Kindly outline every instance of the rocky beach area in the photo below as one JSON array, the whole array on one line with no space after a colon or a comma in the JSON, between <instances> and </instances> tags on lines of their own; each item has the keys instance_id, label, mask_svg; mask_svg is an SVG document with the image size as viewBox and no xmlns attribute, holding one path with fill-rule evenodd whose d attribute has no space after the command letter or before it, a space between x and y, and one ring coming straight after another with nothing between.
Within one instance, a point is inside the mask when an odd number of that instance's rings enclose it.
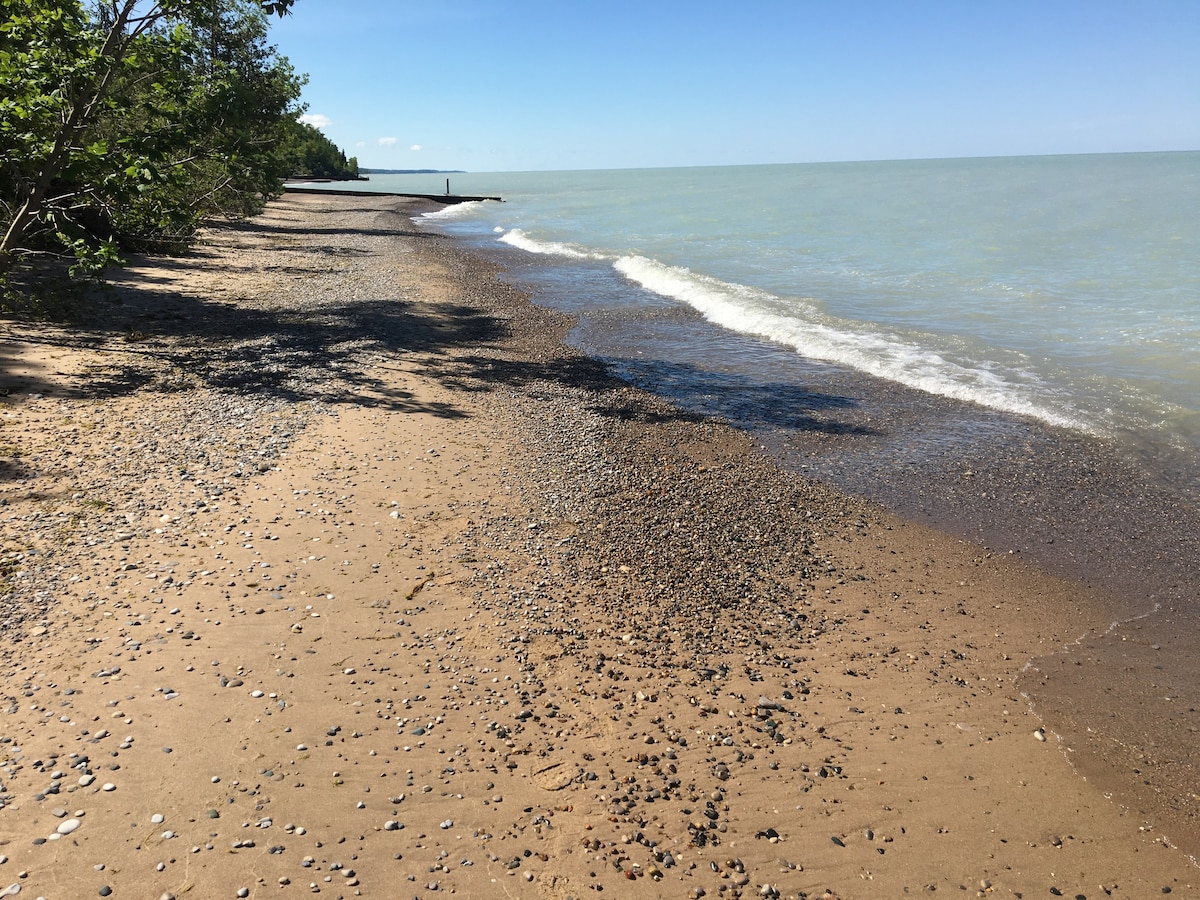
<instances>
[{"instance_id":1,"label":"rocky beach area","mask_svg":"<svg viewBox=\"0 0 1200 900\"><path fill-rule=\"evenodd\" d=\"M441 897L889 898L927 893L1025 898L1195 896L1200 880L1187 845L1150 809L1079 774L1071 745L1018 689L1027 664L1108 626L1104 602L1083 586L904 520L780 468L745 434L636 390L562 343L571 322L534 304L484 260L412 220L432 203L387 197L286 195L253 221L213 229L189 258L134 260L70 327L6 318L0 342L0 898Z\"/></svg>"}]
</instances>

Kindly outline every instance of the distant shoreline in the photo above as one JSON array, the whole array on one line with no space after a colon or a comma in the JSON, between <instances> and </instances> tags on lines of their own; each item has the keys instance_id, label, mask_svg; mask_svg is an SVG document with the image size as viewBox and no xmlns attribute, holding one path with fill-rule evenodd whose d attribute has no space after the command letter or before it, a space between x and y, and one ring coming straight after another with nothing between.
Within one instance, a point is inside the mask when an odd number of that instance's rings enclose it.
<instances>
[{"instance_id":1,"label":"distant shoreline","mask_svg":"<svg viewBox=\"0 0 1200 900\"><path fill-rule=\"evenodd\" d=\"M466 170L413 169L389 169L359 168L360 173L369 174L465 174Z\"/></svg>"}]
</instances>

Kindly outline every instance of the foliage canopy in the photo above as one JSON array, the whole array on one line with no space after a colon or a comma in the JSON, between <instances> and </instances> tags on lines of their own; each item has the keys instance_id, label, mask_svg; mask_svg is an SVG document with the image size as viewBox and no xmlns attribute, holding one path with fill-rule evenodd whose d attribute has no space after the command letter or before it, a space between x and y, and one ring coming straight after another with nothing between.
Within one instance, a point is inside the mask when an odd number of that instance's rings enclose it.
<instances>
[{"instance_id":1,"label":"foliage canopy","mask_svg":"<svg viewBox=\"0 0 1200 900\"><path fill-rule=\"evenodd\" d=\"M29 254L53 254L74 259L76 272L97 271L124 250L171 249L185 245L202 222L214 216L241 217L258 212L312 145L312 160L331 159L349 167L339 150L321 147L297 120L302 80L268 42L268 16L287 14L295 0L92 0L0 0L0 278Z\"/></svg>"},{"instance_id":2,"label":"foliage canopy","mask_svg":"<svg viewBox=\"0 0 1200 900\"><path fill-rule=\"evenodd\" d=\"M353 178L359 175L357 158L349 157L313 125L303 122L295 121L287 125L281 150L291 175L319 178Z\"/></svg>"}]
</instances>

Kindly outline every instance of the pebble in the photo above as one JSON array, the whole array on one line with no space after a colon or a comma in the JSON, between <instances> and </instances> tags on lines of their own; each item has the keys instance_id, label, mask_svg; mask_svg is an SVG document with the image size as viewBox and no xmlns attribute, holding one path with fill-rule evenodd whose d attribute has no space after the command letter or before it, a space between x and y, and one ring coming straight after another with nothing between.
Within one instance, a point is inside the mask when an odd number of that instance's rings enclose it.
<instances>
[{"instance_id":1,"label":"pebble","mask_svg":"<svg viewBox=\"0 0 1200 900\"><path fill-rule=\"evenodd\" d=\"M58 825L56 832L60 835L68 835L74 832L82 825L82 821L77 818L72 818L66 820Z\"/></svg>"},{"instance_id":2,"label":"pebble","mask_svg":"<svg viewBox=\"0 0 1200 900\"><path fill-rule=\"evenodd\" d=\"M504 704L497 704L488 710L498 729L487 735L488 742L496 745L498 752L504 756L490 761L497 763L502 774L494 777L502 782L500 787L510 793L510 802L516 802L519 808L529 802L519 829L531 850L539 846L549 849L556 844L552 830L553 824L561 828L565 819L569 828L575 827L571 816L559 816L556 820L552 811L546 808L551 804L546 798L554 797L555 805L565 809L573 802L586 810L587 794L603 791L609 800L620 800L617 810L608 809L601 814L611 817L623 837L628 841L628 854L642 854L640 870L638 864L624 859L620 872L633 872L635 880L641 871L655 881L664 876L663 868L670 872L676 861L669 852L660 852L666 845L677 843L684 869L698 858L703 866L704 854L716 855L713 847L718 837L725 839L715 822L729 820L729 844L735 843L733 839L744 818L739 822L738 799L749 778L781 778L766 773L777 771L775 759L783 760L783 771L788 772L795 759L787 756L786 750L772 759L775 731L797 735L799 743L806 742L811 750L821 734L822 744L828 745L829 751L819 750L819 755L841 753L841 737L838 726L831 723L827 734L824 728L817 729L819 723L829 723L829 719L814 719L808 710L820 706L819 697L808 698L818 702L802 707L802 698L794 698L782 689L784 684L801 694L801 682L807 680L806 672L814 671L814 666L795 655L795 643L772 632L772 649L782 655L791 653L794 659L783 661L773 670L769 655L753 645L753 633L747 628L724 629L724 622L703 604L710 601L712 608L727 607L732 616L737 614L739 606L754 602L756 605L751 617L770 617L775 630L775 618L779 614L779 630L790 633L790 629L806 629L805 633L827 627L819 621L821 613L819 607L814 611L803 593L792 594L774 582L774 572L812 566L824 571L822 560L809 559L809 540L785 542L770 530L775 526L758 524L753 513L745 516L733 515L739 511L727 509L721 495L731 483L736 489L737 477L732 471L727 477L720 468L705 473L703 480L685 478L687 460L673 453L673 448L654 449L655 459L649 461L642 449L630 448L631 459L628 462L619 455L625 449L613 442L595 447L582 441L582 449L571 444L571 434L534 435L530 438L536 452L547 452L545 471L573 472L586 482L590 476L585 467L595 464L596 482L605 489L596 491L563 491L561 497L554 495L545 503L549 512L544 517L548 523L562 512L570 522L579 522L578 536L571 534L572 543L556 558L553 543L548 538L554 531L547 524L530 528L533 523L514 521L511 530L519 528L537 533L528 538L527 546L538 553L534 558L547 560L540 568L546 573L537 577L547 579L543 584L525 584L523 574L496 569L492 574L473 575L468 567L460 577L463 583L472 582L485 599L477 608L485 609L488 602L507 616L513 627L507 627L503 638L493 643L497 662L485 657L489 665L497 666L496 681L509 680L506 671L511 667L512 683L502 685L505 691L510 687L518 689L504 695ZM428 747L423 742L414 742L412 765L420 773L417 777L437 785L443 799L453 797L455 791L465 791L463 783L455 784L457 772L478 772L479 757L474 755L473 737L469 742L459 733L464 744L454 745L454 738L441 742L436 739L443 733L451 733L462 721L452 720L447 711L447 724L415 726L417 722L432 722L434 709L427 714L424 706L435 706L440 701L435 691L445 690L443 686L435 683L432 690L418 676L405 675L414 679L407 693L414 698L414 713L404 711L409 708L409 703L380 703L380 696L387 696L380 688L373 698L367 685L377 675L374 661L369 661L368 650L355 650L356 655L364 659L364 678L349 684L340 681L336 691L352 695L351 699L362 700L354 705L366 708L362 709L363 720L374 713L376 718L404 719L397 726L389 725L387 731L400 735L412 728L411 734L424 737L430 734ZM574 771L570 772L562 794L550 794L542 783L534 782L538 791L531 796L524 789L524 782L529 778L530 770L540 762L532 755L523 757L519 749L510 758L502 742L507 738L509 749L533 746L546 749L541 754L547 765L557 757L570 759L570 754L582 744L570 745L570 734L593 726L587 718L590 703L602 710L596 715L607 728L610 710L614 721L629 721L624 733L639 740L631 749L633 757L623 771L619 762L609 759L593 763L597 771L575 777ZM571 614L563 616L553 608L563 601L563 596L576 594L569 590L560 590L562 585L571 585L573 574L567 569L579 559L593 555L597 549L609 545L621 548L622 555L628 547L628 557L621 562L628 562L629 566L615 566L604 575L614 586L610 610L622 615L621 625L611 641L601 634L595 644L587 648L587 642L591 639L591 628L586 635L572 631ZM565 698L562 683L551 684L547 694L547 687L540 682L546 676L536 662L535 649L547 640L561 646L577 641L579 646L598 652L602 647L607 659L602 654L599 665L612 675L600 673L600 678L580 682L597 696L584 698L581 705L571 695ZM678 686L664 687L653 679L652 671L660 663L665 667L680 644L686 645L684 663L714 667L711 670L705 669L697 691L703 701L721 705L704 723L697 719L697 723L711 725L708 730L715 738L710 747L708 737L692 734L692 723L675 722L675 713L678 709L673 703L681 700ZM295 815L295 809L281 804L279 807L266 805L281 799L270 792L276 787L265 780L262 788L256 784L257 778L243 774L246 784L243 787L235 784L228 789L213 793L206 802L224 804L227 794L234 801L228 808L225 805L226 821L210 824L212 831L222 830L225 836L222 837L223 846L228 846L228 835L242 820L253 821L253 814L248 811L255 804L260 811L264 808L280 810L279 814ZM496 702L482 692L493 676L477 679L469 665L464 665L464 656L455 656L455 651L447 648L447 651L433 656L433 665L439 671L455 669L455 677L463 684L461 697L440 698L443 712L450 707L473 705L470 699L489 704ZM432 636L419 634L420 626L410 626L419 620L420 613L405 609L398 628L393 629L390 621L384 635L408 651L433 647L435 642L452 645L456 637L452 628ZM289 788L293 782L308 781L311 788L325 777L314 772L316 762L307 768L294 762L291 764L298 772L289 771L288 763L276 760L272 765L280 778L286 779ZM348 736L338 741L339 765L345 770L347 790L357 783L350 774L356 770L349 768L366 763L366 754L361 752L357 759L353 742ZM283 676L287 668L295 668L298 678L302 675L299 664L287 662L288 654L305 659L300 655L308 649L307 635L303 643L289 636L302 630L296 624L289 633L288 649L277 656L281 670L277 674ZM644 579L648 592L662 602L654 616L642 616L640 622L637 604L627 602L626 593L638 598L638 583ZM255 418L267 419L280 410L259 397L245 400L250 417L245 426L248 434L255 435ZM273 723L280 721L273 705L239 705L231 702L231 707L253 708L261 718L262 733L275 734ZM499 841L518 838L516 824L509 831L506 826L520 815L515 808L511 817L497 817L486 825L495 828ZM281 610L302 587L311 587L302 581L282 594L290 598L262 613L266 617L255 622L269 627L272 615L289 615ZM729 529L729 523L747 523L745 535L739 535L738 546L728 551L721 540L722 532ZM355 847L355 835L362 826L357 826L354 832L334 833L334 836L319 835L330 845L334 840L347 841L346 853L348 856L362 851L361 847ZM681 824L673 834L671 820L676 817L676 807L687 807L686 818L699 824L695 835L688 835ZM750 872L739 871L727 863L723 884L743 887L750 883ZM254 610L253 603L237 599L242 587L229 591L232 595L228 610L224 606L212 616L224 619L235 616L234 607L241 603L249 610ZM629 703L631 693L641 705L658 701L653 688L662 691L664 701L658 711L663 714L652 724L647 724L655 709ZM369 773L372 778L386 774L387 781L372 783L389 785L395 773L389 766L395 765L395 755L384 766L382 758L377 770ZM318 854L322 860L319 865L312 856L301 863L304 868L314 868L313 878L322 878L320 870L330 856L328 849ZM772 515L784 516L776 510L806 509L805 503L780 502L780 498L771 497ZM588 531L598 520L613 528L613 537L588 538ZM163 559L199 553L194 548L178 549L169 543L158 555ZM722 655L730 651L737 652L738 664L732 671L718 668ZM564 415L572 416L571 424L562 431L567 432L580 420L587 425L586 413L579 413L564 406ZM666 825L644 826L644 834L631 822L639 819L644 813L648 819L657 819ZM680 504L678 498L686 498L702 510L711 507L714 512L691 516L686 504ZM606 415L601 424L606 434L610 429L620 429L620 417ZM194 632L184 632L182 624L175 625L178 633L168 643L172 655L183 634L194 637ZM138 664L129 662L126 684L136 684L140 674ZM171 615L183 615L185 618L193 614L191 601L172 608ZM444 879L440 887L436 881L428 882L431 890L445 892L453 888L453 878ZM246 728L252 742L255 725L250 725L248 718L238 720L229 730ZM512 759L515 780L505 780L502 759ZM699 836L711 842L706 849L692 849L686 844ZM354 735L357 738L360 730L366 737L360 744L364 748L375 736L356 719L359 730ZM788 711L766 694L759 694L759 689L783 696L788 700ZM389 819L382 826L383 831L398 831L405 827L398 820ZM161 440L164 455L174 454L177 439ZM730 788L729 806L720 807L725 802L723 792L712 789L716 782ZM122 765L139 764L138 753L122 754ZM225 552L218 540L206 545L204 556L210 556L213 551ZM390 757L390 742L376 742L380 757ZM320 665L326 666L322 674L337 674L336 664L330 667L326 657L318 657ZM570 481L555 477L555 484L547 481L548 490L558 491ZM609 503L619 507L598 516L596 509L599 502ZM155 646L149 639L138 645L139 658ZM269 682L268 677L260 674L246 675L259 683L286 684L287 682ZM775 829L765 828L760 834L772 841L779 839ZM486 518L497 514L486 510L472 510L471 517ZM426 860L408 859L414 873L424 867ZM477 552L479 569L491 564L491 558ZM79 786L91 786L96 776L84 775L79 779ZM243 506L225 521L236 522L248 510ZM434 834L430 843L440 841L452 845L454 838ZM501 803L503 796L500 792L484 793L481 796L490 796L493 803ZM522 870L522 878L532 882L536 876L530 867ZM627 518L618 504L627 496L630 498ZM763 885L758 893L769 897L775 891L771 885ZM448 873L455 864L454 859L443 860L442 871ZM600 698L600 691L606 686L614 686L611 697ZM813 801L809 808L815 808L818 797L821 797L819 785L809 800ZM596 855L607 854L605 842L597 841ZM165 817L157 812L150 820L157 826L165 821ZM449 817L440 822L442 831L455 826ZM695 885L692 896L705 897L705 888ZM632 788L607 787L610 780L623 784L633 784ZM200 675L180 687L191 686L193 690L200 684ZM116 666L107 669L105 677L116 677L120 673ZM678 774L673 766L667 771L667 760L679 759ZM853 772L855 779L866 776L864 772L855 772L847 761L847 773ZM354 667L344 667L341 672L348 677L357 673ZM239 897L249 896L251 889L245 886L237 891ZM648 850L655 850L657 865L646 858ZM796 624L804 602L805 625ZM415 607L424 597L414 599L411 596L405 605ZM167 579L160 578L154 586L161 593ZM187 623L199 629L202 636L206 629L196 620ZM391 594L394 609L404 592ZM265 691L255 690L249 694L256 699L266 696ZM125 707L138 714L133 696ZM287 621L278 621L278 632L287 632ZM179 520L173 515L164 515L164 525ZM237 585L253 580L237 573ZM297 752L307 752L308 745L301 743L295 745ZM519 394L522 389L506 387L503 393ZM429 756L433 762L416 764L423 754ZM248 524L239 527L255 529L255 543L259 537L257 526ZM160 677L180 677L178 668ZM711 808L712 816L704 811L707 801L718 806ZM413 857L408 848L392 842L392 849L399 847ZM149 561L141 562L143 572L153 567ZM638 684L644 675L649 683L641 690ZM819 522L824 511L816 504L816 515ZM583 813L602 821L593 809ZM215 686L216 674L210 671L206 675ZM131 655L131 644L126 644L122 655ZM176 691L165 691L164 696L173 698L178 696ZM544 834L548 840L545 844L533 843ZM328 736L337 737L340 728L330 729ZM819 677L813 687L814 694L820 693ZM570 655L564 655L559 665L570 663ZM117 613L118 617L133 617L134 612ZM129 784L123 789L123 798L129 799ZM312 891L322 890L317 882L310 883ZM627 617L636 620L627 624L624 611L633 610ZM331 510L336 510L332 500L323 501ZM130 815L145 816L144 807ZM846 846L839 837L832 837L835 844ZM404 527L389 521L387 529ZM480 839L486 844L492 839L491 833ZM434 699L428 701L418 693L423 691ZM306 732L320 734L319 725ZM116 785L106 784L102 790L114 790ZM380 607L380 615L395 620ZM156 622L146 621L153 628L162 629ZM556 450L555 443L562 439L562 450ZM213 785L222 781L218 776L211 777ZM568 402L576 399L573 395L562 395ZM162 893L160 900L170 900L171 895ZM476 829L485 826L471 818ZM809 759L815 769L820 765L815 759ZM290 883L282 877L279 879L280 886ZM556 733L559 728L564 732L561 741ZM467 795L468 804L475 802L475 797ZM782 829L787 819L775 822ZM189 502L192 506L200 506L193 497ZM323 759L321 749L312 755ZM215 809L208 812L214 819L218 814ZM700 480L711 483L711 486L700 486ZM242 542L237 536L230 539L240 545ZM312 644L321 651L326 644ZM855 700L865 707L868 705L856 696ZM584 779L598 783L584 786ZM555 386L551 392L569 389ZM377 596L389 596L382 588ZM622 779L636 777L636 781L623 782ZM706 692L711 687L714 690L710 699ZM602 596L598 603L603 606L607 601ZM560 565L564 570L561 574L554 571ZM698 764L698 757L705 757L705 763ZM264 885L271 876L264 872ZM170 590L180 590L178 581ZM494 791L491 782L484 791ZM494 601L488 600L489 595L501 598ZM433 683L434 676L427 675L426 680ZM695 841L699 848L706 848L699 840ZM253 846L253 842L242 842L242 846ZM162 832L164 837L173 836L172 832ZM329 511L330 522L337 514ZM292 610L292 616L306 615ZM1039 740L1046 740L1039 728ZM214 581L228 576L217 574ZM761 687L752 683L765 680ZM656 812L652 818L645 809ZM89 836L96 824L89 825ZM202 563L217 568L211 561ZM678 568L679 579L672 577ZM303 829L295 829L296 834L303 834ZM363 691L356 699L353 692ZM366 808L360 800L357 808ZM358 837L359 843L370 838ZM322 538L332 545L332 538ZM514 710L521 709L521 715L514 714ZM769 598L778 592L779 599ZM873 663L856 663L857 667ZM642 807L652 801L655 806ZM220 434L220 429L212 429L213 433ZM704 748L696 753L697 744ZM428 563L432 557L421 557ZM807 786L798 775L797 781ZM89 667L84 676L95 669ZM686 656L695 650L695 657ZM291 697L281 690L282 697ZM368 704L374 701L375 711ZM228 714L237 717L231 708ZM864 833L871 840L870 830ZM314 560L314 570L320 561ZM678 560L678 562L663 562L663 560ZM651 622L650 619L659 618L659 622ZM745 672L742 672L742 661L745 663ZM337 894L342 885L332 891ZM577 460L570 457L578 452ZM262 593L263 603L268 595ZM113 749L110 743L103 748ZM464 758L458 761L459 751ZM246 439L253 445L253 437ZM211 484L221 483L215 478ZM743 639L751 639L745 646ZM679 747L678 753L670 745ZM194 852L202 852L199 845ZM676 888L681 895L684 888ZM376 807L382 806L381 802L374 803ZM712 518L712 524L703 519ZM666 815L658 816L660 809ZM849 824L841 826L852 830ZM597 612L604 615L605 608ZM501 827L506 827L506 832L501 832ZM185 652L190 654L192 645ZM764 713L755 719L756 713ZM372 858L364 854L364 860ZM155 765L166 763L160 760ZM830 771L835 771L830 762ZM535 859L530 864L536 867Z\"/></svg>"}]
</instances>

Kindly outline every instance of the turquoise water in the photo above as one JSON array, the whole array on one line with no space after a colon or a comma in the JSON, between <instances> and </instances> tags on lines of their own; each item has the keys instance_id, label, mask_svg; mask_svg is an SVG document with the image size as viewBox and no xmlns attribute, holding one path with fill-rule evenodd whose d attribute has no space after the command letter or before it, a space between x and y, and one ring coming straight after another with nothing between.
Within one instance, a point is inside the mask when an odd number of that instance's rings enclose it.
<instances>
[{"instance_id":1,"label":"turquoise water","mask_svg":"<svg viewBox=\"0 0 1200 900\"><path fill-rule=\"evenodd\" d=\"M904 385L1097 435L1192 450L1200 445L1200 152L538 173L449 175L453 193L500 195L506 200L451 207L430 217L439 227L480 242L499 242L555 266L593 273L599 278L590 303L613 307L680 303L733 333L760 336L803 357L845 366ZM376 189L441 193L447 176L373 176L370 186Z\"/></svg>"}]
</instances>

